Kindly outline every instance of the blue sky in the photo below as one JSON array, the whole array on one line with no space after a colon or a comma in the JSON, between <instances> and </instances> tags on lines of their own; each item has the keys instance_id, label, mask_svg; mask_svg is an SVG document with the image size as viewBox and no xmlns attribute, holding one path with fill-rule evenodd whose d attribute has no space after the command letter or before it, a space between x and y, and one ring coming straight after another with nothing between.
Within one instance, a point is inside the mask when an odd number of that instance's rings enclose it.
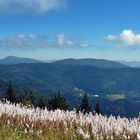
<instances>
[{"instance_id":1,"label":"blue sky","mask_svg":"<svg viewBox=\"0 0 140 140\"><path fill-rule=\"evenodd\" d=\"M0 3L0 58L10 55L28 57L44 60L70 58L102 58L114 60L119 60L140 61L140 18L139 20L140 7L139 9L140 1L138 0L21 0L23 1L15 0L1 0Z\"/></svg>"}]
</instances>

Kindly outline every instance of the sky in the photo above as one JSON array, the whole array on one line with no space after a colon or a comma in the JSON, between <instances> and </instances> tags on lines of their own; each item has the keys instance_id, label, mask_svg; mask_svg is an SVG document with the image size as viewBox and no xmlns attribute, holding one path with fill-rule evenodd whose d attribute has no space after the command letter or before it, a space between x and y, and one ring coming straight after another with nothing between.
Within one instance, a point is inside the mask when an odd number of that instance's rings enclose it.
<instances>
[{"instance_id":1,"label":"sky","mask_svg":"<svg viewBox=\"0 0 140 140\"><path fill-rule=\"evenodd\" d=\"M21 0L0 0L0 58L3 58L7 56L14 56L27 57L34 58L42 60L52 60L70 58L94 58L116 60L136 61L140 61L140 17L139 19L140 7L139 9L140 1L138 0Z\"/></svg>"}]
</instances>

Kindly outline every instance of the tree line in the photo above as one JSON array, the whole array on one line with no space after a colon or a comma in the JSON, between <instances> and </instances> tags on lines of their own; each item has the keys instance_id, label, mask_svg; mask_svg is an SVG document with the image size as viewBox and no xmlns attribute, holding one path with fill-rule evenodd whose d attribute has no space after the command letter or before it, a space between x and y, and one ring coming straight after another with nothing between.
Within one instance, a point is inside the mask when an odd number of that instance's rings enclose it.
<instances>
[{"instance_id":1,"label":"tree line","mask_svg":"<svg viewBox=\"0 0 140 140\"><path fill-rule=\"evenodd\" d=\"M37 95L33 92L28 90L24 90L24 88L21 92L20 95L17 95L16 90L15 90L13 85L10 83L8 86L4 100L7 100L11 102L12 103L22 103L23 105L30 106L38 107L42 109L48 108L46 109L50 110L54 110L53 111L57 109L64 110L69 110L70 106L66 101L64 97L61 95L60 91L53 96L48 99L42 96L37 97ZM81 103L76 109L77 112L83 112L85 114L91 112L93 112L95 114L102 114L103 116L103 112L101 111L99 103L97 103L94 111L92 110L92 106L90 105L88 97L86 93L85 93L82 99Z\"/></svg>"}]
</instances>

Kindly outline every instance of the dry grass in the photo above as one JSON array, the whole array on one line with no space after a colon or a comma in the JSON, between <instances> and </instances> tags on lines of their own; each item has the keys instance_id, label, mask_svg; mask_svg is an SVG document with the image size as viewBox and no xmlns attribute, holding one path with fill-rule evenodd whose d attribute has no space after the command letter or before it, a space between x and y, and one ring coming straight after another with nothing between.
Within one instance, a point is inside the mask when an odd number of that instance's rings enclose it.
<instances>
[{"instance_id":1,"label":"dry grass","mask_svg":"<svg viewBox=\"0 0 140 140\"><path fill-rule=\"evenodd\" d=\"M140 138L140 118L135 118L131 120L129 120L126 118L116 118L112 116L111 115L108 119L106 116L87 114L85 115L81 113L78 114L74 111L69 112L69 111L65 112L60 110L52 111L43 110L31 108L28 108L24 106L17 105L17 106L7 103L0 103L0 140L139 140Z\"/></svg>"}]
</instances>

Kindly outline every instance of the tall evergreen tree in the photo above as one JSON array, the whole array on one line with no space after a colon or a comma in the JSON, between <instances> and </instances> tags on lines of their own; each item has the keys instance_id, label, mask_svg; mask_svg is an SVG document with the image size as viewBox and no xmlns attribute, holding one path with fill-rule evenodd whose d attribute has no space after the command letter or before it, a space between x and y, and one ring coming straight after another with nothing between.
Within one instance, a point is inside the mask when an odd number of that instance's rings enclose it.
<instances>
[{"instance_id":1,"label":"tall evergreen tree","mask_svg":"<svg viewBox=\"0 0 140 140\"><path fill-rule=\"evenodd\" d=\"M60 94L60 92L57 94L53 97L52 97L48 100L47 107L49 110L54 110L58 109L63 110L68 110L69 106L66 102L64 98L64 96L63 98Z\"/></svg>"},{"instance_id":2,"label":"tall evergreen tree","mask_svg":"<svg viewBox=\"0 0 140 140\"><path fill-rule=\"evenodd\" d=\"M46 97L40 97L40 100L39 98L37 106L42 109L45 109L46 105L47 107L47 102L45 98Z\"/></svg>"},{"instance_id":3,"label":"tall evergreen tree","mask_svg":"<svg viewBox=\"0 0 140 140\"><path fill-rule=\"evenodd\" d=\"M32 92L34 91L29 91L29 95L30 101L32 105L36 105L35 104L37 93Z\"/></svg>"},{"instance_id":4,"label":"tall evergreen tree","mask_svg":"<svg viewBox=\"0 0 140 140\"><path fill-rule=\"evenodd\" d=\"M12 103L16 103L16 92L12 84L10 83L8 86L8 87L6 95L6 99Z\"/></svg>"},{"instance_id":5,"label":"tall evergreen tree","mask_svg":"<svg viewBox=\"0 0 140 140\"><path fill-rule=\"evenodd\" d=\"M103 111L102 113L99 103L97 103L95 109L95 113L99 115L99 114L103 115Z\"/></svg>"},{"instance_id":6,"label":"tall evergreen tree","mask_svg":"<svg viewBox=\"0 0 140 140\"><path fill-rule=\"evenodd\" d=\"M86 93L85 93L83 97L82 101L78 109L78 111L80 111L84 113L84 114L87 113L91 112L92 108L90 104L89 103L88 97Z\"/></svg>"},{"instance_id":7,"label":"tall evergreen tree","mask_svg":"<svg viewBox=\"0 0 140 140\"><path fill-rule=\"evenodd\" d=\"M31 106L35 104L35 99L36 99L32 91L24 90L23 90L19 98L19 101L24 105L26 105Z\"/></svg>"}]
</instances>

